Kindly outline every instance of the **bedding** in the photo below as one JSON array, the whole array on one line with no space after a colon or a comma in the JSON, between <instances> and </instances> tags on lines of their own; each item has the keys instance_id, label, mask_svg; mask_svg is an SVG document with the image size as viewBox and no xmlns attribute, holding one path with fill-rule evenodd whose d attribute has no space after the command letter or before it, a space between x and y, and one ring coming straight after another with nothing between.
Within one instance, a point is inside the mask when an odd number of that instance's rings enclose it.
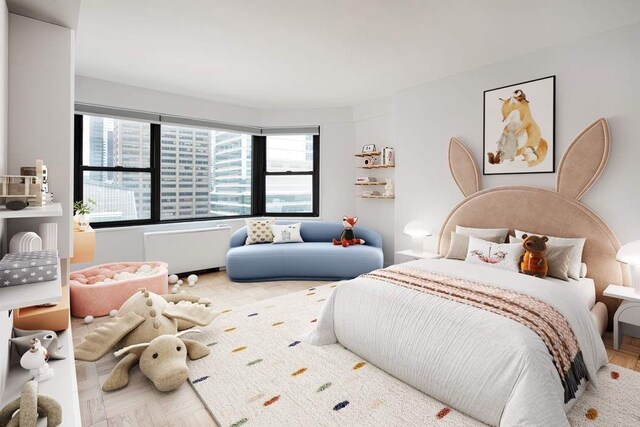
<instances>
[{"instance_id":1,"label":"bedding","mask_svg":"<svg viewBox=\"0 0 640 427\"><path fill-rule=\"evenodd\" d=\"M589 310L593 308L596 302L596 291L595 282L590 278L581 278L577 280L572 280L566 281L552 277L547 276L545 279L563 287L573 294L576 301L585 307Z\"/></svg>"},{"instance_id":2,"label":"bedding","mask_svg":"<svg viewBox=\"0 0 640 427\"><path fill-rule=\"evenodd\" d=\"M508 228L480 228L464 227L456 224L455 232L459 234L463 234L483 239L488 237L497 235L501 236L499 243L503 243L506 241L509 230Z\"/></svg>"},{"instance_id":3,"label":"bedding","mask_svg":"<svg viewBox=\"0 0 640 427\"><path fill-rule=\"evenodd\" d=\"M469 241L469 246L465 262L503 269L515 272L519 272L520 268L520 261L525 249L521 244L494 243L470 236Z\"/></svg>"},{"instance_id":4,"label":"bedding","mask_svg":"<svg viewBox=\"0 0 640 427\"><path fill-rule=\"evenodd\" d=\"M565 413L574 401L565 404L565 390L549 350L538 334L522 323L481 308L395 284L389 281L363 276L340 284L326 302L315 326L303 339L309 343L319 345L338 343L397 378L439 400L483 422L493 425L569 425ZM572 330L590 380L594 381L596 371L608 361L605 348L585 305L576 302L575 293L565 287L551 281L504 270L447 259L414 261L395 267L400 269L417 270L465 280L527 295L550 305L562 315Z\"/></svg>"},{"instance_id":5,"label":"bedding","mask_svg":"<svg viewBox=\"0 0 640 427\"><path fill-rule=\"evenodd\" d=\"M450 246L445 258L450 259L465 260L468 251L470 235L457 233L452 231L451 234L451 241ZM504 238L502 234L498 234L494 235L488 235L480 237L484 240L496 243L504 243Z\"/></svg>"}]
</instances>

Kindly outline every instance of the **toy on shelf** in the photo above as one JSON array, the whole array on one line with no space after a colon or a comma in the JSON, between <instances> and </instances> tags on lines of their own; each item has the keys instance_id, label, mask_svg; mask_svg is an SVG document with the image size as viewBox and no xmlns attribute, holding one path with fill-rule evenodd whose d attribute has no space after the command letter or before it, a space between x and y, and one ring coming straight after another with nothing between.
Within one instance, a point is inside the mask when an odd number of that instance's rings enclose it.
<instances>
[{"instance_id":1,"label":"toy on shelf","mask_svg":"<svg viewBox=\"0 0 640 427\"><path fill-rule=\"evenodd\" d=\"M32 343L34 339L39 340L40 344L46 351L48 356L48 360L58 360L65 359L65 355L61 351L61 347L59 346L57 334L53 331L49 330L42 330L38 331L32 330L24 330L13 327L14 337L9 340L16 348L18 355L22 356L32 348Z\"/></svg>"},{"instance_id":2,"label":"toy on shelf","mask_svg":"<svg viewBox=\"0 0 640 427\"><path fill-rule=\"evenodd\" d=\"M48 352L41 344L39 339L33 338L31 342L31 348L23 354L20 360L20 365L25 369L29 370L30 374L34 376L33 380L40 382L53 378L54 374L54 370L50 368L47 362L48 358Z\"/></svg>"},{"instance_id":3,"label":"toy on shelf","mask_svg":"<svg viewBox=\"0 0 640 427\"><path fill-rule=\"evenodd\" d=\"M6 208L10 210L22 210L32 203L37 206L39 204L41 187L39 179L35 176L17 175L0 175L0 199L4 199Z\"/></svg>"},{"instance_id":4,"label":"toy on shelf","mask_svg":"<svg viewBox=\"0 0 640 427\"><path fill-rule=\"evenodd\" d=\"M388 197L394 197L394 187L392 182L391 179L387 179L383 196Z\"/></svg>"},{"instance_id":5,"label":"toy on shelf","mask_svg":"<svg viewBox=\"0 0 640 427\"><path fill-rule=\"evenodd\" d=\"M55 427L61 425L62 421L62 410L61 406L53 397L38 393L38 382L34 381L29 381L24 385L20 396L8 404L0 410L0 426L27 427L35 427L38 423L38 417L47 418L47 427Z\"/></svg>"},{"instance_id":6,"label":"toy on shelf","mask_svg":"<svg viewBox=\"0 0 640 427\"><path fill-rule=\"evenodd\" d=\"M194 340L180 338L183 334L191 332L200 332L196 330L184 330L197 325L206 326L219 314L209 306L210 301L193 295L170 295L160 296L143 289L129 298L122 306L114 319L104 324L85 337L75 350L76 360L95 361L102 357L115 346L121 349L115 353L116 357L124 356L107 377L102 387L102 391L112 391L125 387L129 381L129 370L138 363L144 375L151 380L159 391L171 391L180 386L188 377L187 356L192 359L199 359L209 354L209 347Z\"/></svg>"}]
</instances>

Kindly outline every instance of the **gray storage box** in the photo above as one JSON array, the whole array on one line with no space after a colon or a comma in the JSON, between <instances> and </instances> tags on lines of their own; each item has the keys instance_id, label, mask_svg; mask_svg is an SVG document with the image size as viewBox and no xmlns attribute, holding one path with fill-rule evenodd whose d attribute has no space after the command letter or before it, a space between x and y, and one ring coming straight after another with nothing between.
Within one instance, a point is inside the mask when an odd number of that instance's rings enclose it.
<instances>
[{"instance_id":1,"label":"gray storage box","mask_svg":"<svg viewBox=\"0 0 640 427\"><path fill-rule=\"evenodd\" d=\"M45 251L39 251L15 253L11 253L4 256L0 262L0 287L19 285L38 282L51 281L58 278L58 255L57 250L47 250Z\"/></svg>"}]
</instances>

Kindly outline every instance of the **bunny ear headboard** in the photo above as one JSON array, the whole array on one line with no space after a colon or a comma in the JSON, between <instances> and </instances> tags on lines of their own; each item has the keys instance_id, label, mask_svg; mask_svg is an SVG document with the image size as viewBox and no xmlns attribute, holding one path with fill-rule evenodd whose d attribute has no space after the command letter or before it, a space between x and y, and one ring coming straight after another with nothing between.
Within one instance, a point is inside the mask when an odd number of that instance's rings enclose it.
<instances>
[{"instance_id":1,"label":"bunny ear headboard","mask_svg":"<svg viewBox=\"0 0 640 427\"><path fill-rule=\"evenodd\" d=\"M531 187L502 187L480 190L480 179L476 163L468 149L457 139L451 138L449 153L449 163L454 179L466 198L453 209L445 221L440 232L438 248L441 255L448 251L451 233L457 225L481 228L504 228L524 230L542 235L586 238L582 261L588 265L588 275L596 284L596 299L606 304L611 318L619 301L603 297L602 293L609 283L627 283L628 271L615 259L620 243L616 236L600 217L579 201L594 184L603 171L608 159L610 144L608 125L605 119L599 119L579 134L565 152L560 162L557 177L557 191Z\"/></svg>"}]
</instances>

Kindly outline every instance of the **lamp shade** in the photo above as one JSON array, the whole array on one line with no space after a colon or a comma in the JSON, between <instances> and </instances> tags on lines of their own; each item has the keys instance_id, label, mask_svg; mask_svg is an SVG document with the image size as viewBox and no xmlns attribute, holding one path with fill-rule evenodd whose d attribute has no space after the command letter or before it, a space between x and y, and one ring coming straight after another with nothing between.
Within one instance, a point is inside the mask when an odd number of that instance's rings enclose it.
<instances>
[{"instance_id":1,"label":"lamp shade","mask_svg":"<svg viewBox=\"0 0 640 427\"><path fill-rule=\"evenodd\" d=\"M621 247L616 256L617 261L627 264L634 265L640 265L640 240L636 240L628 243Z\"/></svg>"},{"instance_id":2,"label":"lamp shade","mask_svg":"<svg viewBox=\"0 0 640 427\"><path fill-rule=\"evenodd\" d=\"M426 237L432 235L431 229L423 222L418 220L414 220L406 224L403 230L404 234L408 235L415 238Z\"/></svg>"}]
</instances>

